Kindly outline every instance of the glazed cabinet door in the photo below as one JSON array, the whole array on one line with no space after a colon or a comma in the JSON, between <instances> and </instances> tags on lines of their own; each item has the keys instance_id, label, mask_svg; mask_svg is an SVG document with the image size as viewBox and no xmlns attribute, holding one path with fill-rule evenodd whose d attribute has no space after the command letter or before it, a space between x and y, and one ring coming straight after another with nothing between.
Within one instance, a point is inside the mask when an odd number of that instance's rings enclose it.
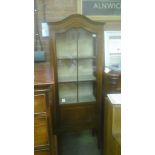
<instances>
[{"instance_id":1,"label":"glazed cabinet door","mask_svg":"<svg viewBox=\"0 0 155 155\"><path fill-rule=\"evenodd\" d=\"M65 32L61 33L56 33L56 57L58 72L57 71L58 83L58 88L59 104L71 104L86 103L95 102L96 100L96 34L88 31L81 28L72 28Z\"/></svg>"},{"instance_id":2,"label":"glazed cabinet door","mask_svg":"<svg viewBox=\"0 0 155 155\"><path fill-rule=\"evenodd\" d=\"M58 129L65 131L82 130L86 128L97 128L97 95L96 97L97 91L97 77L96 72L97 66L96 68L97 62L97 47L96 42L97 34L93 32L87 31L86 29L80 28L71 28L64 32L59 32L55 34L56 40L56 55L57 77L57 90L58 102L57 102L59 109L58 121L59 125Z\"/></svg>"}]
</instances>

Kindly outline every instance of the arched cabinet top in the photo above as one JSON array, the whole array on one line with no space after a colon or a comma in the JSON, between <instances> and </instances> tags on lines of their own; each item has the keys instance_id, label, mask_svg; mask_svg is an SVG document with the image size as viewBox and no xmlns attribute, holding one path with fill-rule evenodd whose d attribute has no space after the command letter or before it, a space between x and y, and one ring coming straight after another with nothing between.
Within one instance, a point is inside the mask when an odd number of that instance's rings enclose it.
<instances>
[{"instance_id":1,"label":"arched cabinet top","mask_svg":"<svg viewBox=\"0 0 155 155\"><path fill-rule=\"evenodd\" d=\"M67 31L68 29L73 28L79 28L81 27L91 32L92 31L101 31L101 29L103 29L104 22L100 22L94 21L82 15L78 14L75 14L71 15L64 19L60 21L54 22L50 22L48 23L50 31L61 32Z\"/></svg>"}]
</instances>

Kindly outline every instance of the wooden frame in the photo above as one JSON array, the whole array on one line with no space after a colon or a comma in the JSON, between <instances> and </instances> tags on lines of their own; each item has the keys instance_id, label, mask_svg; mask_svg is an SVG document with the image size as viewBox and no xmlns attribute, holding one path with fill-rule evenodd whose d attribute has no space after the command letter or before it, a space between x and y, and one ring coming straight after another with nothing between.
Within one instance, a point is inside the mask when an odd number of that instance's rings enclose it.
<instances>
[{"instance_id":1,"label":"wooden frame","mask_svg":"<svg viewBox=\"0 0 155 155\"><path fill-rule=\"evenodd\" d=\"M121 16L86 16L89 18L93 20L100 21L120 21L121 20ZM82 14L82 0L78 0L77 3L77 10L78 14Z\"/></svg>"}]
</instances>

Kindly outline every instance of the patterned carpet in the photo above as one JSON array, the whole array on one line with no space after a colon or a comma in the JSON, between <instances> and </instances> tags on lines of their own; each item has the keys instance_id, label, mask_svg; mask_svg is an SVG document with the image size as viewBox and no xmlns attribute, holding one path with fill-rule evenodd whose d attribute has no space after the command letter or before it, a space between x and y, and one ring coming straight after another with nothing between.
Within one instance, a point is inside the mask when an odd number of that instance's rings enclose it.
<instances>
[{"instance_id":1,"label":"patterned carpet","mask_svg":"<svg viewBox=\"0 0 155 155\"><path fill-rule=\"evenodd\" d=\"M100 155L100 151L97 146L97 140L96 136L92 136L92 132L89 130L76 134L66 134L62 136L61 135L60 142L60 155Z\"/></svg>"}]
</instances>

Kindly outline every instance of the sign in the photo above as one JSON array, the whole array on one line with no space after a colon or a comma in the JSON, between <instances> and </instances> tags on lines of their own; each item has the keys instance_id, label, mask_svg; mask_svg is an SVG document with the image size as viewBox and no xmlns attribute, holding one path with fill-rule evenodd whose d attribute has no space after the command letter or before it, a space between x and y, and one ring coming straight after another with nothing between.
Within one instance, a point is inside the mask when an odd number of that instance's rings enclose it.
<instances>
[{"instance_id":1,"label":"sign","mask_svg":"<svg viewBox=\"0 0 155 155\"><path fill-rule=\"evenodd\" d=\"M121 14L121 0L82 0L82 14L88 16L120 16Z\"/></svg>"}]
</instances>

